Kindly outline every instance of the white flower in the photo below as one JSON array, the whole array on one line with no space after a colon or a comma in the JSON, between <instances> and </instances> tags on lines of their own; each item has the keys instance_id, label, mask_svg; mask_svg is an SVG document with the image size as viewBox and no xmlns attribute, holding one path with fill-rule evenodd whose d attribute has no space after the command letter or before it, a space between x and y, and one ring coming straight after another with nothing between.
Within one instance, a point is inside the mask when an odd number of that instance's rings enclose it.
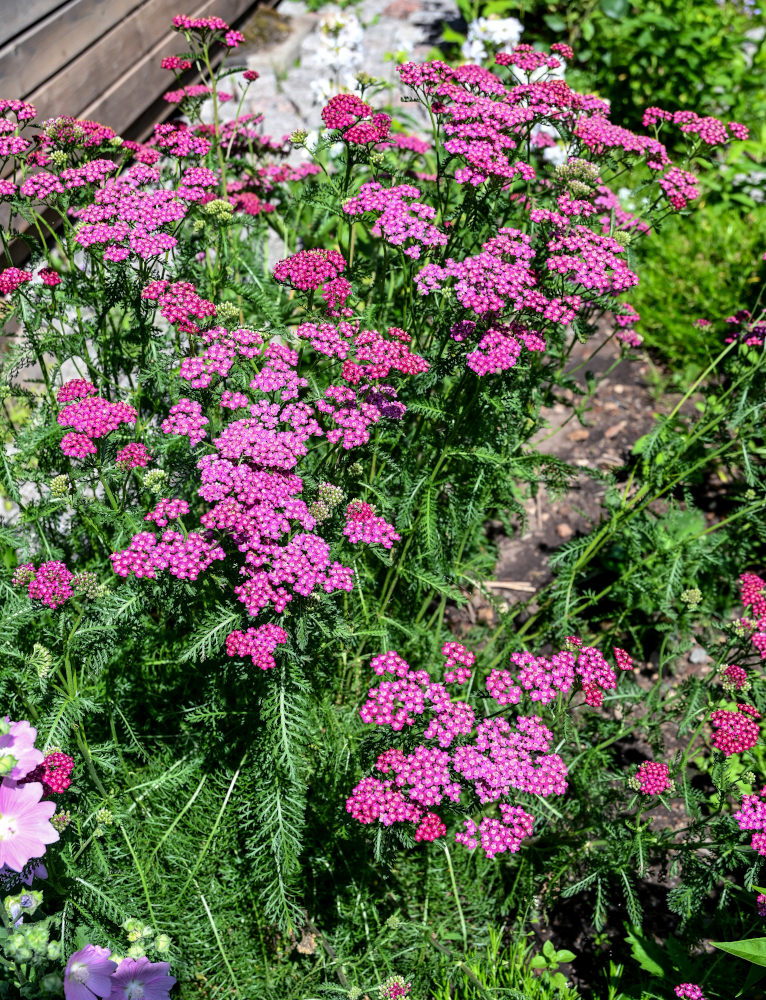
<instances>
[{"instance_id":1,"label":"white flower","mask_svg":"<svg viewBox=\"0 0 766 1000\"><path fill-rule=\"evenodd\" d=\"M500 47L513 47L519 43L523 30L521 23L515 18L500 18L496 16L478 18L469 24L466 41L462 47L463 58L480 61L487 57L487 45L492 49Z\"/></svg>"},{"instance_id":2,"label":"white flower","mask_svg":"<svg viewBox=\"0 0 766 1000\"><path fill-rule=\"evenodd\" d=\"M475 38L473 39L469 38L461 45L461 52L464 59L471 63L481 63L487 56L487 50L482 41Z\"/></svg>"}]
</instances>

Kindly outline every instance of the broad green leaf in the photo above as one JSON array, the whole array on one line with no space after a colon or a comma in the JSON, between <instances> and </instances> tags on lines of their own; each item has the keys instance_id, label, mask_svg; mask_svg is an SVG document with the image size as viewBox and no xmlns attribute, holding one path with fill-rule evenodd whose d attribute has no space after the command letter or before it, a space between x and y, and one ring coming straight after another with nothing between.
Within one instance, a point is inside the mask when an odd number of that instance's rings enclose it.
<instances>
[{"instance_id":1,"label":"broad green leaf","mask_svg":"<svg viewBox=\"0 0 766 1000\"><path fill-rule=\"evenodd\" d=\"M710 942L714 947L759 966L766 966L766 936L738 941L722 942Z\"/></svg>"}]
</instances>

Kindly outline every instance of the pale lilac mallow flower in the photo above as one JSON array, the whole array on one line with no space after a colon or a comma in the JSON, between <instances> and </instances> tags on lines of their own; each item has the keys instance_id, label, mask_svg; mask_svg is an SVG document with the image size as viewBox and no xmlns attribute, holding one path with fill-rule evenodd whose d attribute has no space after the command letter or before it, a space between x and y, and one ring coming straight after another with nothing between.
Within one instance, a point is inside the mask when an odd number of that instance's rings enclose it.
<instances>
[{"instance_id":1,"label":"pale lilac mallow flower","mask_svg":"<svg viewBox=\"0 0 766 1000\"><path fill-rule=\"evenodd\" d=\"M9 728L7 733L0 733L0 758L13 757L16 762L5 776L17 780L24 777L43 760L43 753L34 747L37 731L28 721L10 722L9 717L5 716L4 722Z\"/></svg>"},{"instance_id":2,"label":"pale lilac mallow flower","mask_svg":"<svg viewBox=\"0 0 766 1000\"><path fill-rule=\"evenodd\" d=\"M59 834L49 821L56 809L56 802L40 802L44 788L38 781L19 786L14 782L2 781L0 785L0 866L5 865L20 873L30 860L44 855L47 845L59 840Z\"/></svg>"},{"instance_id":3,"label":"pale lilac mallow flower","mask_svg":"<svg viewBox=\"0 0 766 1000\"><path fill-rule=\"evenodd\" d=\"M109 1000L169 1000L169 994L177 979L169 975L170 967L168 962L151 963L145 956L136 960L131 958L124 958L112 977L112 990Z\"/></svg>"},{"instance_id":4,"label":"pale lilac mallow flower","mask_svg":"<svg viewBox=\"0 0 766 1000\"><path fill-rule=\"evenodd\" d=\"M112 988L112 975L118 964L110 959L111 950L89 944L71 955L66 967L64 979L64 991L66 1000L91 1000L95 997L109 998Z\"/></svg>"}]
</instances>

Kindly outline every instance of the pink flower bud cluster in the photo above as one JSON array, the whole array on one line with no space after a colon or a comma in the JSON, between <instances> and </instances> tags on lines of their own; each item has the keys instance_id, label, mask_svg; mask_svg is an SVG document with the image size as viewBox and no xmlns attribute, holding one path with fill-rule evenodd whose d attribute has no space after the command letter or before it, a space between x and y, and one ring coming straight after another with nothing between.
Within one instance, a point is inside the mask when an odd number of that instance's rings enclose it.
<instances>
[{"instance_id":1,"label":"pink flower bud cluster","mask_svg":"<svg viewBox=\"0 0 766 1000\"><path fill-rule=\"evenodd\" d=\"M689 983L683 983L675 987L674 991L676 996L680 1000L705 1000L701 989L698 985Z\"/></svg>"},{"instance_id":2,"label":"pink flower bud cluster","mask_svg":"<svg viewBox=\"0 0 766 1000\"><path fill-rule=\"evenodd\" d=\"M469 849L474 849L480 845L489 859L493 858L496 854L505 852L514 853L519 851L524 839L530 836L534 827L534 818L521 807L501 803L499 807L501 819L485 816L477 825L472 819L464 820L464 830L456 833L455 840Z\"/></svg>"},{"instance_id":3,"label":"pink flower bud cluster","mask_svg":"<svg viewBox=\"0 0 766 1000\"><path fill-rule=\"evenodd\" d=\"M122 466L124 469L145 468L152 459L147 450L145 445L139 442L132 442L127 445L117 452L115 459L117 464Z\"/></svg>"},{"instance_id":4,"label":"pink flower bud cluster","mask_svg":"<svg viewBox=\"0 0 766 1000\"><path fill-rule=\"evenodd\" d=\"M526 43L521 43L508 52L497 53L495 57L496 64L503 66L514 65L529 75L540 68L555 69L560 68L562 64L560 60L541 51Z\"/></svg>"},{"instance_id":5,"label":"pink flower bud cluster","mask_svg":"<svg viewBox=\"0 0 766 1000\"><path fill-rule=\"evenodd\" d=\"M581 640L577 639L576 643L570 642L569 647L548 658L525 651L511 654L511 665L517 668L517 672L497 669L491 671L486 683L489 694L500 705L517 704L525 691L530 699L544 705L550 703L560 694L565 695L571 693L579 677L586 703L594 707L601 707L604 691L616 688L617 676L598 649L581 645ZM624 651L620 650L622 662L630 659Z\"/></svg>"},{"instance_id":6,"label":"pink flower bud cluster","mask_svg":"<svg viewBox=\"0 0 766 1000\"><path fill-rule=\"evenodd\" d=\"M722 683L725 689L733 693L744 688L746 690L749 685L747 671L743 668L737 665L732 664L724 667L720 672L721 677L723 678Z\"/></svg>"},{"instance_id":7,"label":"pink flower bud cluster","mask_svg":"<svg viewBox=\"0 0 766 1000\"><path fill-rule=\"evenodd\" d=\"M71 774L74 767L74 761L72 757L60 751L56 751L46 755L43 760L22 778L18 781L18 785L22 785L37 782L43 785L44 793L43 798L48 798L54 794L62 794L71 786Z\"/></svg>"},{"instance_id":8,"label":"pink flower bud cluster","mask_svg":"<svg viewBox=\"0 0 766 1000\"><path fill-rule=\"evenodd\" d=\"M454 839L471 850L480 844L489 858L503 851L517 851L523 839L530 834L535 820L523 810L507 801L514 791L543 796L565 794L568 774L562 758L550 751L553 735L538 716L517 716L513 725L502 717L489 717L478 722L473 708L465 700L453 700L446 686L433 680L426 670L413 671L399 654L391 650L372 659L372 671L387 678L372 688L359 714L364 722L391 728L396 733L421 721L423 741L410 754L394 747L379 756L375 768L384 778L366 777L356 786L347 802L347 811L362 824L408 822L416 825L416 840L430 840L446 834L446 823L432 808L470 800L481 805L498 802L501 819L486 815L478 825L470 819ZM442 650L446 663L446 683L462 683L470 677L474 656L459 643L446 643Z\"/></svg>"},{"instance_id":9,"label":"pink flower bud cluster","mask_svg":"<svg viewBox=\"0 0 766 1000\"><path fill-rule=\"evenodd\" d=\"M0 272L0 294L6 295L12 293L23 284L32 280L32 276L31 272L14 267L10 267Z\"/></svg>"},{"instance_id":10,"label":"pink flower bud cluster","mask_svg":"<svg viewBox=\"0 0 766 1000\"><path fill-rule=\"evenodd\" d=\"M263 336L258 332L243 328L228 331L225 327L219 326L208 329L202 335L202 339L210 346L200 355L185 358L182 362L179 373L180 377L190 382L191 388L206 388L210 386L215 375L226 378L238 357L253 359L259 356L263 343Z\"/></svg>"},{"instance_id":11,"label":"pink flower bud cluster","mask_svg":"<svg viewBox=\"0 0 766 1000\"><path fill-rule=\"evenodd\" d=\"M386 139L390 133L391 117L383 112L375 113L371 106L354 94L341 93L332 97L321 113L322 120L328 129L341 131L343 140L354 144L365 145L379 142Z\"/></svg>"},{"instance_id":12,"label":"pink flower bud cluster","mask_svg":"<svg viewBox=\"0 0 766 1000\"><path fill-rule=\"evenodd\" d=\"M640 157L645 157L648 166L654 170L660 170L671 163L665 146L656 139L634 133L609 121L607 117L598 114L589 117L585 116L580 119L574 131L575 136L585 148L598 155L604 155L617 150L635 154Z\"/></svg>"},{"instance_id":13,"label":"pink flower bud cluster","mask_svg":"<svg viewBox=\"0 0 766 1000\"><path fill-rule=\"evenodd\" d=\"M117 164L110 160L102 159L94 159L85 163L78 167L65 169L61 171L60 177L66 188L70 190L86 186L88 184L102 184L106 178L117 169Z\"/></svg>"},{"instance_id":14,"label":"pink flower bud cluster","mask_svg":"<svg viewBox=\"0 0 766 1000\"><path fill-rule=\"evenodd\" d=\"M199 333L199 326L192 321L196 319L204 320L216 315L216 306L199 296L194 285L188 282L179 282L171 283L163 279L152 282L141 291L141 298L158 303L161 315L171 323L177 326L182 333Z\"/></svg>"},{"instance_id":15,"label":"pink flower bud cluster","mask_svg":"<svg viewBox=\"0 0 766 1000\"><path fill-rule=\"evenodd\" d=\"M338 251L318 249L303 250L277 263L273 272L275 279L282 283L287 283L298 290L311 291L321 287L328 281L337 277L346 268L346 261Z\"/></svg>"},{"instance_id":16,"label":"pink flower bud cluster","mask_svg":"<svg viewBox=\"0 0 766 1000\"><path fill-rule=\"evenodd\" d=\"M746 572L739 577L741 600L745 607L752 607L752 612L758 618L766 617L766 581L756 574L751 572Z\"/></svg>"},{"instance_id":17,"label":"pink flower bud cluster","mask_svg":"<svg viewBox=\"0 0 766 1000\"><path fill-rule=\"evenodd\" d=\"M391 549L395 541L401 540L401 536L397 533L393 525L386 522L384 518L376 515L373 507L361 501L354 501L347 507L347 521L342 534L353 543L362 542L369 545L378 544L387 549Z\"/></svg>"},{"instance_id":18,"label":"pink flower bud cluster","mask_svg":"<svg viewBox=\"0 0 766 1000\"><path fill-rule=\"evenodd\" d=\"M751 847L761 855L766 856L766 785L757 793L744 795L739 810L734 812L733 817L741 831L752 832Z\"/></svg>"},{"instance_id":19,"label":"pink flower bud cluster","mask_svg":"<svg viewBox=\"0 0 766 1000\"><path fill-rule=\"evenodd\" d=\"M73 431L66 434L60 442L61 449L67 456L82 458L97 451L94 441L107 435L124 423L131 424L136 422L138 414L135 408L123 402L112 402L102 397L90 394L94 388L91 384L83 380L72 380L60 388L58 396L58 401L69 401L58 414L57 423L63 427L73 427Z\"/></svg>"},{"instance_id":20,"label":"pink flower bud cluster","mask_svg":"<svg viewBox=\"0 0 766 1000\"><path fill-rule=\"evenodd\" d=\"M211 96L213 92L212 88L204 84L194 84L163 93L163 100L169 103L179 104L187 100L197 99L201 97L206 97ZM233 99L233 94L219 90L217 93L217 98L220 103L224 103Z\"/></svg>"},{"instance_id":21,"label":"pink flower bud cluster","mask_svg":"<svg viewBox=\"0 0 766 1000\"><path fill-rule=\"evenodd\" d=\"M185 536L179 532L167 530L160 537L148 532L141 532L132 537L129 548L110 555L115 574L124 577L132 574L138 577L156 578L158 573L166 570L179 579L194 580L214 562L225 558L224 550L216 543L207 539L200 533L190 532Z\"/></svg>"},{"instance_id":22,"label":"pink flower bud cluster","mask_svg":"<svg viewBox=\"0 0 766 1000\"><path fill-rule=\"evenodd\" d=\"M541 314L548 321L563 324L569 324L580 309L581 301L579 295L568 295L561 298L548 298L538 289L538 278L532 267L534 252L530 236L512 228L502 228L496 237L484 244L480 253L459 262L449 257L443 265L427 264L415 278L420 295L425 295L441 289L446 281L454 280L454 292L459 302L466 308L479 315L509 309L518 312L526 309Z\"/></svg>"},{"instance_id":23,"label":"pink flower bud cluster","mask_svg":"<svg viewBox=\"0 0 766 1000\"><path fill-rule=\"evenodd\" d=\"M29 598L39 600L54 610L63 604L73 596L74 590L79 586L87 587L88 581L85 574L74 575L61 561L50 560L42 563L37 570L32 563L19 565L14 572L12 582L14 586L26 586Z\"/></svg>"},{"instance_id":24,"label":"pink flower bud cluster","mask_svg":"<svg viewBox=\"0 0 766 1000\"><path fill-rule=\"evenodd\" d=\"M158 527L165 527L171 521L179 518L189 513L189 506L188 502L182 499L173 499L163 498L159 502L154 510L146 514L144 520L149 521L154 521Z\"/></svg>"},{"instance_id":25,"label":"pink flower bud cluster","mask_svg":"<svg viewBox=\"0 0 766 1000\"><path fill-rule=\"evenodd\" d=\"M370 231L373 236L383 238L389 245L402 247L404 254L414 259L420 258L423 247L447 246L448 236L432 223L436 216L436 211L433 207L415 199L420 198L421 193L419 188L406 184L386 188L375 181L361 184L358 195L347 200L343 205L343 210L346 214L354 216L369 212L380 214Z\"/></svg>"},{"instance_id":26,"label":"pink flower bud cluster","mask_svg":"<svg viewBox=\"0 0 766 1000\"><path fill-rule=\"evenodd\" d=\"M698 180L691 172L675 167L669 167L658 179L658 183L664 191L669 202L674 209L679 210L685 208L688 203L699 196Z\"/></svg>"},{"instance_id":27,"label":"pink flower bud cluster","mask_svg":"<svg viewBox=\"0 0 766 1000\"><path fill-rule=\"evenodd\" d=\"M18 121L26 121L35 118L37 114L35 107L31 104L21 100L4 98L0 100L0 114L4 114L8 111L12 111L16 116Z\"/></svg>"},{"instance_id":28,"label":"pink flower bud cluster","mask_svg":"<svg viewBox=\"0 0 766 1000\"><path fill-rule=\"evenodd\" d=\"M673 785L669 776L669 768L666 763L647 761L640 764L634 777L631 782L637 790L646 795L660 795L667 791L672 789Z\"/></svg>"},{"instance_id":29,"label":"pink flower bud cluster","mask_svg":"<svg viewBox=\"0 0 766 1000\"><path fill-rule=\"evenodd\" d=\"M54 287L61 283L61 275L52 268L43 268L38 272L38 276L46 287Z\"/></svg>"},{"instance_id":30,"label":"pink flower bud cluster","mask_svg":"<svg viewBox=\"0 0 766 1000\"><path fill-rule=\"evenodd\" d=\"M277 645L286 643L288 636L286 631L273 623L268 623L257 628L248 628L245 632L239 631L232 632L226 639L226 647L227 655L231 657L250 657L255 665L263 670L272 669L277 665L273 655Z\"/></svg>"},{"instance_id":31,"label":"pink flower bud cluster","mask_svg":"<svg viewBox=\"0 0 766 1000\"><path fill-rule=\"evenodd\" d=\"M692 135L697 135L706 145L724 145L732 139L746 140L749 136L749 128L734 121L727 124L712 116L700 116L695 112L688 110L669 112L656 107L649 107L644 112L642 123L645 127L663 122L668 122L679 127L681 132Z\"/></svg>"},{"instance_id":32,"label":"pink flower bud cluster","mask_svg":"<svg viewBox=\"0 0 766 1000\"><path fill-rule=\"evenodd\" d=\"M161 254L177 245L177 237L169 230L185 217L189 208L187 202L201 200L197 190L183 185L176 189L148 187L158 176L140 163L117 178L109 180L95 192L93 202L80 209L73 209L71 215L80 220L75 239L81 247L105 246L104 259L114 262L125 260L132 252L144 259ZM88 165L77 170L85 171L92 165Z\"/></svg>"},{"instance_id":33,"label":"pink flower bud cluster","mask_svg":"<svg viewBox=\"0 0 766 1000\"><path fill-rule=\"evenodd\" d=\"M191 445L196 445L206 437L208 433L203 429L209 422L208 418L203 415L201 404L183 396L179 401L170 408L168 417L163 420L161 426L162 433L189 437Z\"/></svg>"},{"instance_id":34,"label":"pink flower bud cluster","mask_svg":"<svg viewBox=\"0 0 766 1000\"><path fill-rule=\"evenodd\" d=\"M171 71L178 72L182 72L191 68L192 64L190 60L173 55L175 56L171 56L163 57L161 61L161 68Z\"/></svg>"},{"instance_id":35,"label":"pink flower bud cluster","mask_svg":"<svg viewBox=\"0 0 766 1000\"><path fill-rule=\"evenodd\" d=\"M727 757L734 754L743 752L753 747L758 741L760 734L760 726L756 720L760 718L760 714L753 706L746 704L738 704L737 711L716 710L711 713L710 721L715 733L710 743Z\"/></svg>"}]
</instances>

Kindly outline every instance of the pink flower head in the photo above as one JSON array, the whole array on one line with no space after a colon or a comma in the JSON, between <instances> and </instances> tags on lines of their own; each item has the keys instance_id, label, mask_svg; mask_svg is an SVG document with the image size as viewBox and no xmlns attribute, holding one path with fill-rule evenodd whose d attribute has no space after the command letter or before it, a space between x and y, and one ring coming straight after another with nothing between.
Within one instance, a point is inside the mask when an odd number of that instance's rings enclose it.
<instances>
[{"instance_id":1,"label":"pink flower head","mask_svg":"<svg viewBox=\"0 0 766 1000\"><path fill-rule=\"evenodd\" d=\"M759 893L756 899L756 906L757 912L759 916L766 916L766 895L762 893Z\"/></svg>"},{"instance_id":2,"label":"pink flower head","mask_svg":"<svg viewBox=\"0 0 766 1000\"><path fill-rule=\"evenodd\" d=\"M42 280L43 284L49 287L54 287L61 283L61 277L58 272L51 268L44 268L38 272L38 277Z\"/></svg>"},{"instance_id":3,"label":"pink flower head","mask_svg":"<svg viewBox=\"0 0 766 1000\"><path fill-rule=\"evenodd\" d=\"M230 634L226 640L226 647L227 655L231 657L239 657L250 656L254 664L263 670L272 669L277 665L273 654L278 644L284 644L287 640L288 636L286 631L273 623L268 623L257 628L248 628L246 632L236 631Z\"/></svg>"},{"instance_id":4,"label":"pink flower head","mask_svg":"<svg viewBox=\"0 0 766 1000\"><path fill-rule=\"evenodd\" d=\"M684 983L677 986L674 991L679 1000L705 1000L701 989L698 985L689 983Z\"/></svg>"},{"instance_id":5,"label":"pink flower head","mask_svg":"<svg viewBox=\"0 0 766 1000\"><path fill-rule=\"evenodd\" d=\"M3 780L0 784L0 865L5 865L20 873L31 858L41 857L45 852L46 846L58 840L60 836L49 821L56 809L55 802L41 802L44 787L38 782L20 785Z\"/></svg>"},{"instance_id":6,"label":"pink flower head","mask_svg":"<svg viewBox=\"0 0 766 1000\"><path fill-rule=\"evenodd\" d=\"M20 785L38 782L43 785L45 796L48 797L53 794L60 794L67 790L71 784L71 775L74 765L74 759L58 750L45 756L44 760L31 770L19 781Z\"/></svg>"},{"instance_id":7,"label":"pink flower head","mask_svg":"<svg viewBox=\"0 0 766 1000\"><path fill-rule=\"evenodd\" d=\"M740 753L751 748L757 743L760 733L760 726L756 720L761 716L751 705L738 705L737 711L717 710L712 712L710 718L711 725L715 731L711 742L714 747L728 757L736 753Z\"/></svg>"},{"instance_id":8,"label":"pink flower head","mask_svg":"<svg viewBox=\"0 0 766 1000\"><path fill-rule=\"evenodd\" d=\"M102 998L110 998L112 991L112 975L117 968L117 963L110 959L111 950L89 944L82 949L72 954L67 963L64 979L64 991L66 1000L91 1000L95 997Z\"/></svg>"},{"instance_id":9,"label":"pink flower head","mask_svg":"<svg viewBox=\"0 0 766 1000\"><path fill-rule=\"evenodd\" d=\"M624 650L618 647L614 647L615 658L618 666L621 670L629 670L633 669L633 661L629 654Z\"/></svg>"},{"instance_id":10,"label":"pink flower head","mask_svg":"<svg viewBox=\"0 0 766 1000\"><path fill-rule=\"evenodd\" d=\"M318 289L327 282L337 277L346 268L346 261L338 251L319 249L303 250L292 256L277 263L274 269L274 276L277 281L291 284L294 288L305 291Z\"/></svg>"},{"instance_id":11,"label":"pink flower head","mask_svg":"<svg viewBox=\"0 0 766 1000\"><path fill-rule=\"evenodd\" d=\"M165 962L152 963L145 956L137 959L124 958L111 977L112 990L109 996L110 1000L134 1000L139 997L143 1000L169 1000L170 991L177 981L171 976L169 963Z\"/></svg>"},{"instance_id":12,"label":"pink flower head","mask_svg":"<svg viewBox=\"0 0 766 1000\"><path fill-rule=\"evenodd\" d=\"M72 582L75 576L61 561L50 560L41 564L28 588L28 596L32 599L40 600L49 607L54 610L67 601L73 595Z\"/></svg>"},{"instance_id":13,"label":"pink flower head","mask_svg":"<svg viewBox=\"0 0 766 1000\"><path fill-rule=\"evenodd\" d=\"M192 68L192 63L187 59L185 59L178 56L170 56L162 58L161 62L161 68L167 70L180 72Z\"/></svg>"},{"instance_id":14,"label":"pink flower head","mask_svg":"<svg viewBox=\"0 0 766 1000\"><path fill-rule=\"evenodd\" d=\"M387 138L390 130L391 117L384 113L374 113L372 107L356 95L343 93L332 97L321 113L322 120L328 129L341 131L344 140L357 144L377 143Z\"/></svg>"},{"instance_id":15,"label":"pink flower head","mask_svg":"<svg viewBox=\"0 0 766 1000\"><path fill-rule=\"evenodd\" d=\"M660 762L644 761L639 766L635 776L631 781L631 785L646 795L659 795L672 789L673 785L669 777L669 768L667 764Z\"/></svg>"},{"instance_id":16,"label":"pink flower head","mask_svg":"<svg viewBox=\"0 0 766 1000\"><path fill-rule=\"evenodd\" d=\"M10 294L23 284L32 280L32 276L31 272L14 267L10 267L0 272L0 294Z\"/></svg>"},{"instance_id":17,"label":"pink flower head","mask_svg":"<svg viewBox=\"0 0 766 1000\"><path fill-rule=\"evenodd\" d=\"M10 757L17 761L4 776L17 780L22 778L30 771L43 761L43 754L33 746L38 732L27 720L11 722L6 715L4 722L10 727L7 733L0 735L0 759L11 764Z\"/></svg>"},{"instance_id":18,"label":"pink flower head","mask_svg":"<svg viewBox=\"0 0 766 1000\"><path fill-rule=\"evenodd\" d=\"M95 396L97 392L96 387L89 381L82 379L74 379L68 381L61 386L57 393L57 401L61 404L67 403L90 396Z\"/></svg>"},{"instance_id":19,"label":"pink flower head","mask_svg":"<svg viewBox=\"0 0 766 1000\"><path fill-rule=\"evenodd\" d=\"M116 453L116 463L126 469L131 469L139 467L145 467L152 459L147 450L145 445L139 442L131 442Z\"/></svg>"}]
</instances>

